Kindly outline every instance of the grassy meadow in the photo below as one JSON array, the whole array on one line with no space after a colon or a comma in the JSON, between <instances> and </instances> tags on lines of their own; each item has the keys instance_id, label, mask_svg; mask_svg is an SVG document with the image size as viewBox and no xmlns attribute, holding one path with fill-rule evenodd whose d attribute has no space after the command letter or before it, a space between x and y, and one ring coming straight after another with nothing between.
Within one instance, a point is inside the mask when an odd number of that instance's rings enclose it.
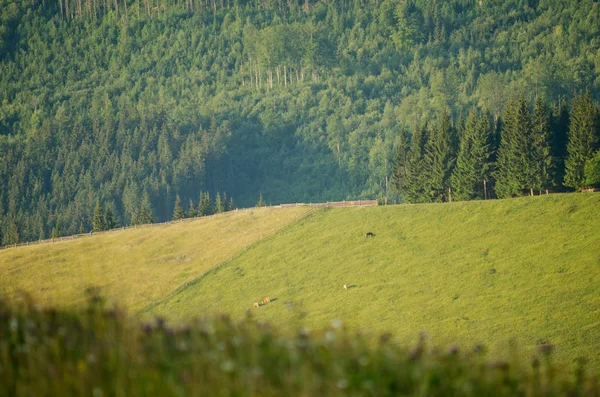
<instances>
[{"instance_id":1,"label":"grassy meadow","mask_svg":"<svg viewBox=\"0 0 600 397\"><path fill-rule=\"evenodd\" d=\"M131 312L135 312L156 299L164 296L180 285L199 276L242 249L306 213L309 209L300 207L288 209L262 208L229 213L171 224L115 231L77 239L31 246L14 248L0 251L0 295L11 296L18 291L25 291L40 304L62 307L77 305L85 302L85 291L91 288L106 297L112 298Z\"/></svg>"},{"instance_id":2,"label":"grassy meadow","mask_svg":"<svg viewBox=\"0 0 600 397\"><path fill-rule=\"evenodd\" d=\"M67 241L0 251L0 295L11 297L21 289L44 307L81 307L89 288L122 306L141 321L151 321L156 315L166 318L170 324L187 324L194 318L226 313L235 321L243 321L249 313L260 323L268 322L285 335L292 335L300 329L321 330L339 318L350 333L361 332L364 341L374 341L386 331L402 346L414 346L423 331L433 346L459 345L462 350L482 343L489 348L491 359L505 359L516 355L526 361L542 346L553 345L553 359L571 366L579 357L586 357L594 370L600 369L600 194L564 194L504 200L358 208L320 209L305 218L308 208L256 209L168 225L119 231ZM272 301L257 308L252 307L266 295ZM366 239L367 231L376 235Z\"/></svg>"},{"instance_id":3,"label":"grassy meadow","mask_svg":"<svg viewBox=\"0 0 600 397\"><path fill-rule=\"evenodd\" d=\"M199 314L228 313L235 318L243 318L249 309L261 321L267 321L282 329L319 328L341 318L349 329L372 335L390 331L400 343L414 343L420 331L426 332L433 344L469 346L482 343L490 347L493 356L521 355L529 358L539 345L553 344L556 350L555 358L569 363L581 356L587 357L595 369L600 367L600 194L565 194L526 198L445 204L407 205L367 208L325 209L266 239L189 286L145 308L143 313L166 316L176 321L185 321ZM264 296L269 296L272 302L257 308L252 306ZM374 239L364 237L368 231L375 233Z\"/></svg>"}]
</instances>

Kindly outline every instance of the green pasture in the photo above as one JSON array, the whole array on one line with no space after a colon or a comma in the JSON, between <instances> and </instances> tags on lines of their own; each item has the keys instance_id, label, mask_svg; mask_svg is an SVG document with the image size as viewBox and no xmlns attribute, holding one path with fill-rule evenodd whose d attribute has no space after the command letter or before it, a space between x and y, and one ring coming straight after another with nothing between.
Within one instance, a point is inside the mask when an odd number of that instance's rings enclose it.
<instances>
[{"instance_id":1,"label":"green pasture","mask_svg":"<svg viewBox=\"0 0 600 397\"><path fill-rule=\"evenodd\" d=\"M600 363L600 194L562 194L519 199L363 208L325 209L266 239L189 286L145 308L144 312L182 321L194 316L224 312L240 319L249 309L258 318L290 330L300 326L317 329L339 318L351 329L372 335L390 331L400 342L413 342L421 331L427 333L434 344L470 346L480 343L488 345L494 354L510 355L517 345L527 355L540 345L554 344L558 359L568 361L586 355L597 368ZM266 295L272 302L257 308L252 306ZM375 233L375 238L365 238L367 232Z\"/></svg>"},{"instance_id":2,"label":"green pasture","mask_svg":"<svg viewBox=\"0 0 600 397\"><path fill-rule=\"evenodd\" d=\"M121 305L131 312L135 312L156 299L164 296L180 285L200 275L241 250L306 213L309 209L300 207L287 209L263 208L228 213L171 224L141 227L136 229L119 230L92 236L86 236L71 240L9 249L0 251L0 294L11 296L20 291L28 292L41 305L64 306L79 305L85 301L85 291L91 288Z\"/></svg>"}]
</instances>

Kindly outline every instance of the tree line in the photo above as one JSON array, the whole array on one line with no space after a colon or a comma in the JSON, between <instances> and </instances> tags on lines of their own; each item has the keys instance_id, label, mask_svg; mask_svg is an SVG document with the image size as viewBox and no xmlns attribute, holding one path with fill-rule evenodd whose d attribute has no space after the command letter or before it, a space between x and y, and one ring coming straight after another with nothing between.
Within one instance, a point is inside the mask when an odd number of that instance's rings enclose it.
<instances>
[{"instance_id":1,"label":"tree line","mask_svg":"<svg viewBox=\"0 0 600 397\"><path fill-rule=\"evenodd\" d=\"M455 124L447 111L439 114L436 121L415 127L411 132L405 131L396 152L393 173L393 184L404 201L416 203L513 197L546 193L554 191L579 190L600 185L600 113L588 90L585 94L575 94L570 110L564 100L549 109L543 97L537 94L532 107L522 94L514 96L509 100L501 117L495 120L488 111L472 109L466 118L460 118Z\"/></svg>"},{"instance_id":2,"label":"tree line","mask_svg":"<svg viewBox=\"0 0 600 397\"><path fill-rule=\"evenodd\" d=\"M196 206L191 198L186 210L182 204L181 197L177 195L175 201L171 220L175 221L187 218L192 218L206 216L231 211L235 209L233 198L227 199L227 194L217 192L213 200L208 192L201 192L198 202ZM92 216L92 226L91 230L87 230L83 222L80 223L78 233L96 232L112 230L121 226L115 217L111 205L104 205L97 199ZM131 219L131 225L153 224L155 220L148 195L145 194L139 209L136 211ZM15 221L9 225L7 234L3 240L5 245L12 245L20 243L22 240L18 225ZM64 236L60 221L57 221L51 232L51 238L56 238ZM266 206L262 203L262 195L257 206ZM42 233L39 237L40 240L46 238Z\"/></svg>"},{"instance_id":3,"label":"tree line","mask_svg":"<svg viewBox=\"0 0 600 397\"><path fill-rule=\"evenodd\" d=\"M564 102L570 108L574 92L589 88L591 100L599 100L600 6L592 0L429 1L425 0L334 1L136 1L75 0L50 1L0 0L0 233L5 244L16 228L23 241L92 230L97 200L119 226L147 220L150 208L155 221L171 220L177 195L184 203L197 202L200 192L228 192L241 207L253 206L261 191L267 202L317 202L375 198L397 200L392 171L399 145L421 140L424 146L441 115L446 111L457 136L450 136L457 164L467 160L458 157L461 114L466 118L472 108L490 115L494 148L499 147L503 114L513 92L521 90L527 103L533 103L536 93L553 105ZM445 182L434 188L436 197L451 188L458 195L460 188ZM487 192L498 197L498 188L492 174ZM431 148L427 161L443 164ZM448 169L439 169L437 180L445 180ZM415 126L425 131L419 139ZM492 151L494 168L498 151Z\"/></svg>"}]
</instances>

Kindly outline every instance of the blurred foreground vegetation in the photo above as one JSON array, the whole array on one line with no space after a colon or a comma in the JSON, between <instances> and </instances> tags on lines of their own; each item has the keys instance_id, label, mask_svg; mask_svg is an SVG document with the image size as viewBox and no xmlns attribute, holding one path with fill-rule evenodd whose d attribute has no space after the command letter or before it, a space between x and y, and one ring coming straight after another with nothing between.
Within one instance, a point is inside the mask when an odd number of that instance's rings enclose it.
<instances>
[{"instance_id":1,"label":"blurred foreground vegetation","mask_svg":"<svg viewBox=\"0 0 600 397\"><path fill-rule=\"evenodd\" d=\"M366 337L349 333L340 322L334 322L331 327L317 332L301 329L293 336L283 335L264 323L253 320L251 314L237 324L226 316L195 320L186 327L172 329L160 318L152 323L141 323L120 310L106 307L100 298L91 295L88 308L77 311L60 311L40 308L25 296L8 302L0 299L0 395L91 395L96 396L163 395L261 395L265 396L322 395L547 395L599 395L598 377L586 371L585 362L579 359L570 369L553 366L550 345L540 347L539 356L527 361L517 357L507 361L488 361L484 347L478 346L464 351L457 348L433 349L427 346L423 336L415 346L402 347L389 343L389 335L382 335L375 346Z\"/></svg>"}]
</instances>

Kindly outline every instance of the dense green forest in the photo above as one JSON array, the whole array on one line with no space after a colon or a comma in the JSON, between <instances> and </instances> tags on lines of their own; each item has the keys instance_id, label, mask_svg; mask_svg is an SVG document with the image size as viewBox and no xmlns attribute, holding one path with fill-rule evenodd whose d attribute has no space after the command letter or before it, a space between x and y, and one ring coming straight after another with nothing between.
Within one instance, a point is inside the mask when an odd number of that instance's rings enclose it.
<instances>
[{"instance_id":1,"label":"dense green forest","mask_svg":"<svg viewBox=\"0 0 600 397\"><path fill-rule=\"evenodd\" d=\"M131 224L150 208L150 219L171 219L177 195L186 208L206 192L224 192L240 206L255 205L261 191L267 203L385 197L410 201L443 201L453 185L455 199L506 197L543 189L576 189L586 184L582 168L600 174L600 161L589 161L598 145L597 101L600 96L600 2L591 0L409 0L265 1L215 0L0 0L0 231L3 243L48 237L54 230L66 235L93 228L95 207L108 209L115 224ZM589 137L571 142L570 130L578 102L589 103L582 115ZM528 171L511 179L505 172L522 160ZM527 134L517 128L523 119L529 123ZM484 193L480 180L490 178ZM567 147L573 152L571 166Z\"/></svg>"}]
</instances>

